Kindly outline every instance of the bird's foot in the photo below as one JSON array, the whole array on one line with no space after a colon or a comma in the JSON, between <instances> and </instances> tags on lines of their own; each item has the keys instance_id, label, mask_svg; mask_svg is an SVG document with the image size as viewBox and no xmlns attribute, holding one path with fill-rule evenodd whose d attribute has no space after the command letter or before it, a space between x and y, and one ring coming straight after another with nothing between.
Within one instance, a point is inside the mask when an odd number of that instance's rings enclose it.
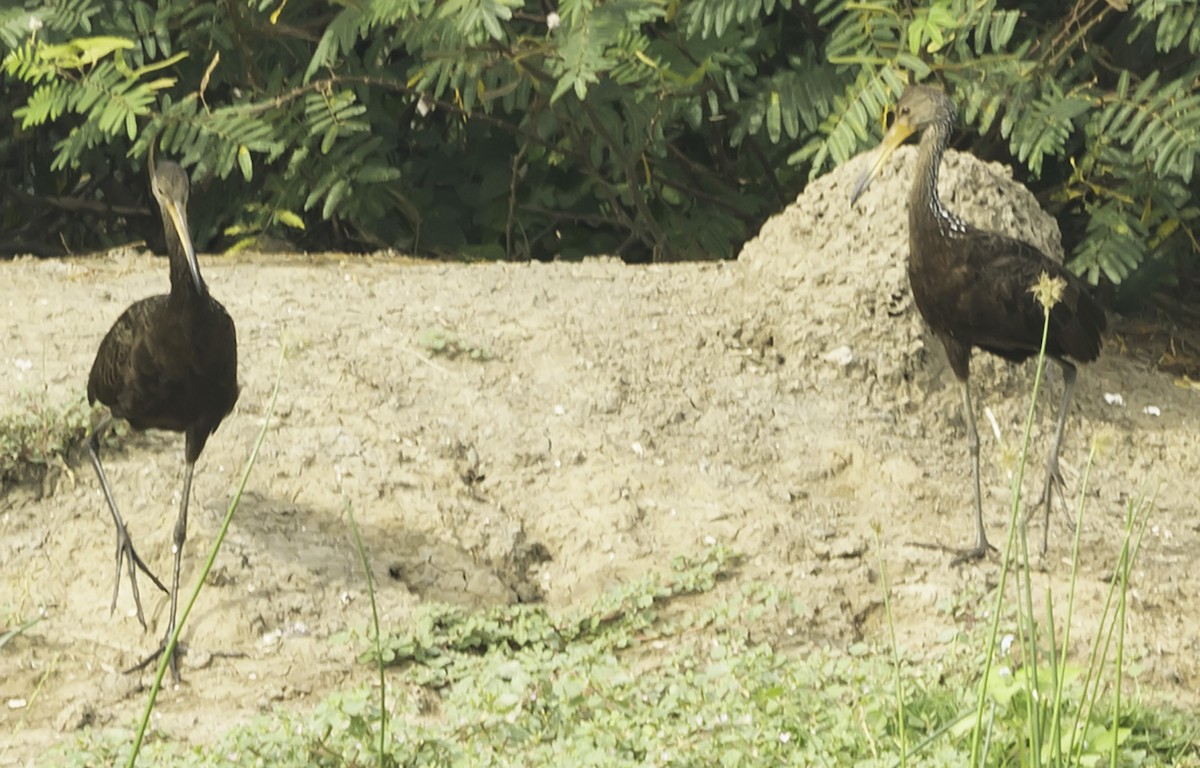
<instances>
[{"instance_id":1,"label":"bird's foot","mask_svg":"<svg viewBox=\"0 0 1200 768\"><path fill-rule=\"evenodd\" d=\"M922 548L940 551L955 555L949 565L955 566L972 561L985 559L989 553L997 550L985 540L974 547L965 550L960 548L952 547L939 543L909 542L910 545L917 546Z\"/></svg>"},{"instance_id":2,"label":"bird's foot","mask_svg":"<svg viewBox=\"0 0 1200 768\"><path fill-rule=\"evenodd\" d=\"M124 674L131 674L145 669L160 659L168 645L170 633L168 633L160 647L137 664L125 670ZM177 684L180 682L178 663L179 656L184 655L186 650L182 643L177 643L168 662L173 682Z\"/></svg>"},{"instance_id":3,"label":"bird's foot","mask_svg":"<svg viewBox=\"0 0 1200 768\"><path fill-rule=\"evenodd\" d=\"M115 609L118 597L123 563L128 563L128 575L136 608L137 617L144 630L147 628L135 572L140 569L164 594L169 592L163 584L149 569L137 553L127 532L121 525L117 530L118 535L116 553L116 572L113 596L110 606L110 615Z\"/></svg>"},{"instance_id":4,"label":"bird's foot","mask_svg":"<svg viewBox=\"0 0 1200 768\"><path fill-rule=\"evenodd\" d=\"M950 562L950 566L955 567L970 562L986 559L989 554L997 550L985 540L977 543L974 547L963 550L952 550L956 552L955 556Z\"/></svg>"},{"instance_id":5,"label":"bird's foot","mask_svg":"<svg viewBox=\"0 0 1200 768\"><path fill-rule=\"evenodd\" d=\"M1062 506L1066 508L1065 481L1059 468L1055 467L1048 471L1043 489L1038 498L1030 508L1031 510L1044 505L1048 508L1053 505L1055 496Z\"/></svg>"},{"instance_id":6,"label":"bird's foot","mask_svg":"<svg viewBox=\"0 0 1200 768\"><path fill-rule=\"evenodd\" d=\"M1076 530L1076 523L1071 517L1065 493L1065 482L1056 462L1052 462L1048 469L1045 484L1039 497L1029 509L1030 513L1033 509L1044 508L1044 526L1041 554L1045 555L1048 549L1048 533L1050 514L1056 497L1066 519L1068 529L1073 535Z\"/></svg>"}]
</instances>

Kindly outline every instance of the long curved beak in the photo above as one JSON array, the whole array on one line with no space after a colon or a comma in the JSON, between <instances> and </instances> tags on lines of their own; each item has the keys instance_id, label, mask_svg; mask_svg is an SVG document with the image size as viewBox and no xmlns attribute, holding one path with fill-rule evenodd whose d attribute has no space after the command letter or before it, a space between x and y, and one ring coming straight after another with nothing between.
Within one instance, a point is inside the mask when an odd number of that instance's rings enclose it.
<instances>
[{"instance_id":1,"label":"long curved beak","mask_svg":"<svg viewBox=\"0 0 1200 768\"><path fill-rule=\"evenodd\" d=\"M895 150L910 136L915 132L915 128L906 121L897 119L885 134L877 150L876 157L872 164L858 179L853 189L850 200L851 205L855 204L869 186Z\"/></svg>"},{"instance_id":2,"label":"long curved beak","mask_svg":"<svg viewBox=\"0 0 1200 768\"><path fill-rule=\"evenodd\" d=\"M198 292L203 293L205 289L201 276L188 225L186 211L178 206L174 200L167 199L164 203L164 207L174 227L182 245L195 286Z\"/></svg>"}]
</instances>

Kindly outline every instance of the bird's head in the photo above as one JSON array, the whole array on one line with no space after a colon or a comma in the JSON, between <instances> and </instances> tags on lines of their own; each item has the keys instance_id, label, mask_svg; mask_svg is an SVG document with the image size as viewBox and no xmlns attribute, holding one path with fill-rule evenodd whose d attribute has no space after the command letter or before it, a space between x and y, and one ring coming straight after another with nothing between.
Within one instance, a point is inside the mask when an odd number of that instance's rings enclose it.
<instances>
[{"instance_id":1,"label":"bird's head","mask_svg":"<svg viewBox=\"0 0 1200 768\"><path fill-rule=\"evenodd\" d=\"M909 137L940 121L952 122L954 117L953 103L943 91L935 87L920 85L908 85L895 106L895 119L883 137L871 166L859 177L852 192L851 199L852 205L861 197L895 150Z\"/></svg>"},{"instance_id":2,"label":"bird's head","mask_svg":"<svg viewBox=\"0 0 1200 768\"><path fill-rule=\"evenodd\" d=\"M187 206L189 194L189 179L183 168L174 162L165 161L152 167L151 180L151 189L160 206L168 238L175 237L187 261L188 267L197 290L203 294L204 286L200 273L187 221Z\"/></svg>"}]
</instances>

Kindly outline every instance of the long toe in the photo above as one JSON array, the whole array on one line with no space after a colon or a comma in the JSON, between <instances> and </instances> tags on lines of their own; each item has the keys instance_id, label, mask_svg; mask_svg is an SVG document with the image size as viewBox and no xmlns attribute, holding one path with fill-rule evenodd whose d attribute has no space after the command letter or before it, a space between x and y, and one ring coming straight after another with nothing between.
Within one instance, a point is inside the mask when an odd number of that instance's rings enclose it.
<instances>
[{"instance_id":1,"label":"long toe","mask_svg":"<svg viewBox=\"0 0 1200 768\"><path fill-rule=\"evenodd\" d=\"M166 593L165 585L148 568L137 553L127 535L122 536L119 531L116 555L116 572L112 602L110 606L110 615L115 609L118 597L123 562L127 564L128 576L139 622L145 630L147 626L140 598L140 592L137 581L137 571L140 570L151 579L153 583Z\"/></svg>"},{"instance_id":2,"label":"long toe","mask_svg":"<svg viewBox=\"0 0 1200 768\"><path fill-rule=\"evenodd\" d=\"M110 617L115 610L119 594L119 589L122 577L122 568L125 552L119 539L116 550L114 586L111 604L110 605ZM139 605L138 618L144 628L146 627L144 619Z\"/></svg>"},{"instance_id":3,"label":"long toe","mask_svg":"<svg viewBox=\"0 0 1200 768\"><path fill-rule=\"evenodd\" d=\"M1044 505L1052 505L1055 495L1057 495L1061 503L1065 505L1065 482L1059 469L1056 465L1047 469L1047 476L1041 494L1033 506L1033 508Z\"/></svg>"},{"instance_id":4,"label":"long toe","mask_svg":"<svg viewBox=\"0 0 1200 768\"><path fill-rule=\"evenodd\" d=\"M119 535L116 554L116 572L112 602L110 606L110 616L115 609L119 593L119 587L122 576L122 564L127 563L128 577L130 582L132 595L135 605L137 618L144 631L147 627L136 577L136 554L128 537Z\"/></svg>"},{"instance_id":5,"label":"long toe","mask_svg":"<svg viewBox=\"0 0 1200 768\"><path fill-rule=\"evenodd\" d=\"M165 594L171 594L163 583L148 567L133 548L132 542L129 542L128 550L131 561L141 571Z\"/></svg>"},{"instance_id":6,"label":"long toe","mask_svg":"<svg viewBox=\"0 0 1200 768\"><path fill-rule=\"evenodd\" d=\"M1052 509L1055 505L1055 498L1057 497L1059 506L1067 520L1068 529L1074 534L1076 526L1071 516L1065 493L1065 483L1056 461L1048 467L1045 484L1040 498L1031 510L1039 507L1043 508L1043 540L1040 554L1045 555L1048 550L1049 526Z\"/></svg>"},{"instance_id":7,"label":"long toe","mask_svg":"<svg viewBox=\"0 0 1200 768\"><path fill-rule=\"evenodd\" d=\"M990 552L996 550L985 540L978 543L973 547L969 549L959 551L949 564L953 567L974 561L986 559Z\"/></svg>"},{"instance_id":8,"label":"long toe","mask_svg":"<svg viewBox=\"0 0 1200 768\"><path fill-rule=\"evenodd\" d=\"M145 669L160 659L167 646L167 639L164 639L163 644L152 653L130 668L124 670L124 674L131 674ZM178 643L174 649L168 662L173 682L177 684L180 680L179 667L178 661L180 656L184 654L185 650L182 643Z\"/></svg>"}]
</instances>

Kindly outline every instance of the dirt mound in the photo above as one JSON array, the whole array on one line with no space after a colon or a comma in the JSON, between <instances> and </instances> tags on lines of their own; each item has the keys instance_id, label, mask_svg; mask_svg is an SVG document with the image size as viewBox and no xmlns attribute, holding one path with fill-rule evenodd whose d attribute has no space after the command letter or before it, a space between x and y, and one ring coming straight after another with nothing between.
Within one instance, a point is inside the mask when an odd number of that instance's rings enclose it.
<instances>
[{"instance_id":1,"label":"dirt mound","mask_svg":"<svg viewBox=\"0 0 1200 768\"><path fill-rule=\"evenodd\" d=\"M742 252L729 306L743 308L738 338L778 359L792 383L788 393L837 414L835 433L858 444L833 462L855 487L852 493L860 514L874 514L903 541L966 542L969 535L969 467L959 393L941 346L925 327L911 299L906 272L908 244L906 205L917 149L902 146L856 207L849 206L850 189L873 157L865 153L812 183L790 207L769 221ZM1105 435L1086 493L1085 551L1111 564L1120 523L1129 507L1155 495L1153 540L1143 586L1157 607L1177 599L1180 580L1196 583L1181 572L1183 540L1195 541L1200 528L1188 514L1188 492L1170 486L1174 470L1159 466L1148 456L1176 455L1188 468L1196 468L1197 393L1169 386L1168 378L1151 374L1143 351L1124 349L1117 338L1098 363L1082 367L1068 428L1068 499L1077 504L1090 444ZM1061 262L1062 252L1057 224L1005 167L950 150L942 166L938 190L947 207L972 224L1025 240ZM1015 367L984 353L974 354L971 379L983 445L987 524L997 542L1011 494L1007 487L1019 449L1036 370L1032 362ZM1041 470L1061 389L1061 375L1050 365L1035 422L1023 498L1035 499L1044 476ZM945 575L928 569L928 560L901 555L910 588L932 600ZM1177 634L1178 623L1156 608L1148 613L1164 620L1153 629L1142 627L1147 650L1168 634L1193 651L1200 642ZM1047 581L1055 590L1062 585L1054 564L1062 560L1070 531L1058 518L1051 520L1051 540L1059 540L1059 553L1051 549ZM1156 659L1167 678L1196 679L1198 665L1170 653ZM818 429L804 445L809 462L817 467L830 433ZM925 617L908 628L915 637L928 628ZM860 614L860 626L872 627L869 609Z\"/></svg>"},{"instance_id":2,"label":"dirt mound","mask_svg":"<svg viewBox=\"0 0 1200 768\"><path fill-rule=\"evenodd\" d=\"M765 328L753 331L756 336L772 336L788 356L799 356L836 383L856 382L855 393L843 392L857 408L897 408L900 413L910 413L938 391L947 368L941 347L925 328L913 304L906 271L908 244L907 199L916 157L915 147L900 147L856 207L849 204L850 189L874 156L865 153L811 184L792 206L766 223L757 237L748 242L738 260L744 267L743 304ZM1001 165L983 163L972 156L951 151L945 157L938 187L945 204L968 222L1026 240L1061 262L1062 252L1057 223L1040 209L1034 197ZM1012 379L1013 368L979 357L973 380L981 389L1018 386L1025 378ZM957 407L957 390L930 405L937 428L944 427L939 414Z\"/></svg>"}]
</instances>

